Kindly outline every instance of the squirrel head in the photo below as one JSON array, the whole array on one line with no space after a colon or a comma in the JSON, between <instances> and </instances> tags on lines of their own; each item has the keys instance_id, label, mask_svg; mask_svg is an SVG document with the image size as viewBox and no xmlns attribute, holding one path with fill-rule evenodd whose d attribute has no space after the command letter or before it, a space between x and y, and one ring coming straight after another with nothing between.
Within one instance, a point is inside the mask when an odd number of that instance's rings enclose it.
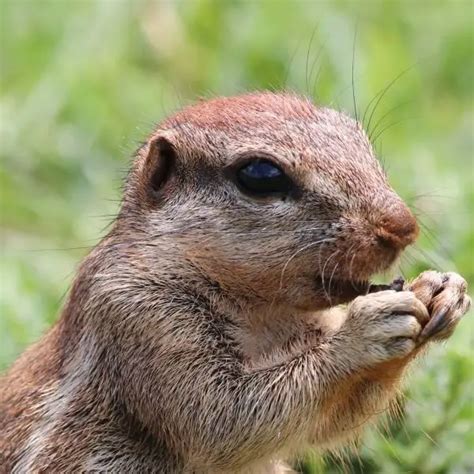
<instances>
[{"instance_id":1,"label":"squirrel head","mask_svg":"<svg viewBox=\"0 0 474 474\"><path fill-rule=\"evenodd\" d=\"M200 102L183 110L161 123L139 151L127 181L124 199L118 222L128 236L139 233L134 250L150 274L162 271L161 265L167 260L166 271L181 275L191 268L230 293L265 302L278 302L305 309L318 309L350 300L366 290L370 276L389 267L405 247L416 239L418 228L412 213L390 186L361 124L341 112L316 106L307 99L295 95L264 92Z\"/></svg>"}]
</instances>

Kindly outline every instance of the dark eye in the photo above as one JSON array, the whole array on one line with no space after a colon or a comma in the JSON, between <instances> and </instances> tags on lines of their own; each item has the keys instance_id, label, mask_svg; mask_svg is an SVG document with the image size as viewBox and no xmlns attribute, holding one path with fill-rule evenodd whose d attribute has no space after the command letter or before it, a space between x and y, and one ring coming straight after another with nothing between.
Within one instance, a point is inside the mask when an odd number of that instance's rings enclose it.
<instances>
[{"instance_id":1,"label":"dark eye","mask_svg":"<svg viewBox=\"0 0 474 474\"><path fill-rule=\"evenodd\" d=\"M237 180L239 185L242 190L250 194L261 196L278 194L279 195L286 194L290 191L291 185L291 181L282 170L270 161L265 159L257 159L248 162L237 171Z\"/></svg>"}]
</instances>

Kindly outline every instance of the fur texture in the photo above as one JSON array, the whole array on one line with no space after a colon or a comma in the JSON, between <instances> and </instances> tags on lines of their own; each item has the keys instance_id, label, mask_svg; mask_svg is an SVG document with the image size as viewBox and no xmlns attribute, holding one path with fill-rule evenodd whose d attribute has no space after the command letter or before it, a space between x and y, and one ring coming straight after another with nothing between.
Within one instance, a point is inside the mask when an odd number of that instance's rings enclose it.
<instances>
[{"instance_id":1,"label":"fur texture","mask_svg":"<svg viewBox=\"0 0 474 474\"><path fill-rule=\"evenodd\" d=\"M0 464L9 472L52 472L275 473L287 470L282 461L306 448L333 449L355 440L364 426L387 408L395 396L405 366L428 340L447 337L469 306L465 283L457 274L424 273L405 292L386 291L365 295L366 281L375 272L388 268L418 233L415 219L388 183L360 124L337 111L313 106L307 99L289 94L256 93L232 98L219 98L189 107L160 124L138 153L126 183L122 207L112 230L82 263L60 319L43 339L24 353L0 382ZM254 199L242 193L233 179L240 162L255 156L274 160L295 183L295 193L281 198ZM443 331L418 342L423 327L437 309L444 309Z\"/></svg>"}]
</instances>

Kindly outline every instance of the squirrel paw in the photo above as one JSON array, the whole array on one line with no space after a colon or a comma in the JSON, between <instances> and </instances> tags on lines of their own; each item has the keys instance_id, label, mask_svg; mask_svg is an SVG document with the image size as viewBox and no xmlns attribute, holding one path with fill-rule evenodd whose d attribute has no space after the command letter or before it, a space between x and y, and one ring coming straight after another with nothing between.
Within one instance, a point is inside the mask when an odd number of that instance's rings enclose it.
<instances>
[{"instance_id":1,"label":"squirrel paw","mask_svg":"<svg viewBox=\"0 0 474 474\"><path fill-rule=\"evenodd\" d=\"M448 338L453 332L456 326L464 314L469 310L471 303L470 297L466 294L467 288L467 282L459 275L452 272L446 273L442 273L434 271L426 271L419 275L408 287L427 308L430 315L430 319L420 334L418 341L423 342L430 340L443 340Z\"/></svg>"},{"instance_id":2,"label":"squirrel paw","mask_svg":"<svg viewBox=\"0 0 474 474\"><path fill-rule=\"evenodd\" d=\"M423 326L429 321L429 314L425 305L410 291L399 291L388 290L357 297L349 306L347 319L344 326L345 331L353 344L359 345L357 357L363 359L365 365L371 365L390 360L408 356L417 346L417 339L422 331Z\"/></svg>"}]
</instances>

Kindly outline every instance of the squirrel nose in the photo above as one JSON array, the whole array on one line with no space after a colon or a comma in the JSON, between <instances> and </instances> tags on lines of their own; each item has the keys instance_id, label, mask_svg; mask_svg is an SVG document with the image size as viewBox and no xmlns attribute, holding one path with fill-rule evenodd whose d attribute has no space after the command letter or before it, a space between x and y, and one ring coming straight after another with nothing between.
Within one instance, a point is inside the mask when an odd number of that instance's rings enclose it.
<instances>
[{"instance_id":1,"label":"squirrel nose","mask_svg":"<svg viewBox=\"0 0 474 474\"><path fill-rule=\"evenodd\" d=\"M416 219L408 208L401 202L389 207L384 215L379 221L375 232L381 244L398 250L402 250L407 246L415 241L419 232L419 228Z\"/></svg>"}]
</instances>

